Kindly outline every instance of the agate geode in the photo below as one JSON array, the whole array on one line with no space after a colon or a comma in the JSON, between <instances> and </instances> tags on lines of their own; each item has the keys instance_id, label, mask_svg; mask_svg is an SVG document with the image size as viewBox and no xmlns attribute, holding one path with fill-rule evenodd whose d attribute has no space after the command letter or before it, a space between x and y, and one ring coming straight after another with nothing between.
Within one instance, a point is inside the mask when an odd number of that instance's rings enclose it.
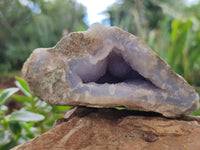
<instances>
[{"instance_id":1,"label":"agate geode","mask_svg":"<svg viewBox=\"0 0 200 150\"><path fill-rule=\"evenodd\" d=\"M143 42L137 37L116 27L107 27L96 23L90 27L87 31L71 33L64 37L52 48L41 48L34 50L30 57L23 66L23 74L26 80L29 83L30 91L41 99L50 104L57 105L80 105L96 107L106 107L123 106L127 108L158 112L166 116L178 116L188 114L198 109L199 101L198 95L195 91L182 77L177 74Z\"/></svg>"}]
</instances>

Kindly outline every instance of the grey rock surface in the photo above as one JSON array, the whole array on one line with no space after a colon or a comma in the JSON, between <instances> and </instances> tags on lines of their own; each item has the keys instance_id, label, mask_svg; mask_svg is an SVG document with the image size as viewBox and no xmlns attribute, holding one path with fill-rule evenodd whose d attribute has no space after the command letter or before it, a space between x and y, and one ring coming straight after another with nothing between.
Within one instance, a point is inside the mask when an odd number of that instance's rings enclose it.
<instances>
[{"instance_id":1,"label":"grey rock surface","mask_svg":"<svg viewBox=\"0 0 200 150\"><path fill-rule=\"evenodd\" d=\"M90 27L87 31L71 33L64 37L57 43L55 47L49 48L40 48L35 50L24 64L22 72L26 80L29 83L30 91L41 99L50 104L55 105L81 105L93 107L104 107L123 106L127 108L158 112L166 116L177 116L189 114L199 108L199 96L195 91L182 77L177 74L158 56L144 43L137 37L116 27L107 27L97 23Z\"/></svg>"}]
</instances>

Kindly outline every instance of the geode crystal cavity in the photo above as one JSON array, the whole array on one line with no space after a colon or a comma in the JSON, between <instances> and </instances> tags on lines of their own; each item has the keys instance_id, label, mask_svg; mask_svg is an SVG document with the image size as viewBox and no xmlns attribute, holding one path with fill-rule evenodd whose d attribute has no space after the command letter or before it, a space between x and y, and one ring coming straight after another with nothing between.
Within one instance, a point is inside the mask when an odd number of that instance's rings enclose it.
<instances>
[{"instance_id":1,"label":"geode crystal cavity","mask_svg":"<svg viewBox=\"0 0 200 150\"><path fill-rule=\"evenodd\" d=\"M80 105L96 107L106 107L123 106L127 108L158 112L166 116L178 116L188 114L198 109L199 103L199 96L195 91L182 77L177 74L143 42L139 38L116 27L107 27L97 23L90 27L87 31L71 33L64 37L52 48L41 48L34 50L30 57L23 66L23 74L26 80L29 83L30 91L41 99L50 104L55 105Z\"/></svg>"}]
</instances>

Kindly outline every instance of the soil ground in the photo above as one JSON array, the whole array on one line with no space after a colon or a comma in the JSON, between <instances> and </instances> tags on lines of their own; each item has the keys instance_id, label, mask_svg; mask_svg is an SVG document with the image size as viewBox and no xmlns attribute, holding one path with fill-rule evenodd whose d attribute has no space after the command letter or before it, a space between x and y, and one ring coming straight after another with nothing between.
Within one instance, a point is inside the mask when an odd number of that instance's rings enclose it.
<instances>
[{"instance_id":1,"label":"soil ground","mask_svg":"<svg viewBox=\"0 0 200 150\"><path fill-rule=\"evenodd\" d=\"M12 87L16 87L14 82L15 82L14 76L13 78L9 78L3 77L4 78L0 78L0 89L4 89Z\"/></svg>"}]
</instances>

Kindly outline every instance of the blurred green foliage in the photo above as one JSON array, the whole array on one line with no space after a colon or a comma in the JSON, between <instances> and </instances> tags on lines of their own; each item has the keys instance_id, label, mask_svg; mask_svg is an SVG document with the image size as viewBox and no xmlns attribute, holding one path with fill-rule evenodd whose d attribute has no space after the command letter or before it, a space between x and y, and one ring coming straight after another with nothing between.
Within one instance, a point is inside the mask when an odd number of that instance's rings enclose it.
<instances>
[{"instance_id":1,"label":"blurred green foliage","mask_svg":"<svg viewBox=\"0 0 200 150\"><path fill-rule=\"evenodd\" d=\"M34 49L38 47L51 47L55 45L60 39L63 35L73 31L83 30L87 27L83 20L86 14L84 6L78 3L74 0L55 0L51 1L39 0L28 0L24 2L24 4L22 0L1 0L0 3L0 73L9 72L13 70L17 70L21 69L22 65L27 58Z\"/></svg>"},{"instance_id":2,"label":"blurred green foliage","mask_svg":"<svg viewBox=\"0 0 200 150\"><path fill-rule=\"evenodd\" d=\"M178 1L170 0L166 1L158 0L123 0L109 7L104 13L110 14L108 20L103 20L106 22L110 22L111 25L119 26L125 30L130 32L140 37L144 41L162 58L172 67L174 71L181 75L191 84L197 88L197 91L199 91L200 83L200 23L200 17L199 12L200 2L195 5L187 6L185 0L176 0Z\"/></svg>"},{"instance_id":3,"label":"blurred green foliage","mask_svg":"<svg viewBox=\"0 0 200 150\"><path fill-rule=\"evenodd\" d=\"M28 88L28 84L22 79L18 77L16 77L16 81L15 83L17 87L13 88L10 88L0 91L0 149L5 150L7 150L15 146L33 138L43 133L51 128L55 120L59 118L63 118L64 116L63 112L72 108L69 106L52 106L40 100L35 96L31 94ZM20 110L16 110L9 114L8 115L8 110L7 103L9 102L10 98L12 98L20 102L22 106ZM17 92L19 91L24 94L19 95L15 93Z\"/></svg>"}]
</instances>

